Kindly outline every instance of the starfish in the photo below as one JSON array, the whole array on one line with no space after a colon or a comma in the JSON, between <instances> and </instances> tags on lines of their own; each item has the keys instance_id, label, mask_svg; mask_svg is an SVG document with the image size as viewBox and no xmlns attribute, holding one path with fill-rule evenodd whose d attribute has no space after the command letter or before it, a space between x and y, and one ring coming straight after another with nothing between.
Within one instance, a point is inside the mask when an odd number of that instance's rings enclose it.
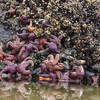
<instances>
[{"instance_id":1,"label":"starfish","mask_svg":"<svg viewBox=\"0 0 100 100\"><path fill-rule=\"evenodd\" d=\"M3 61L3 63L7 65L7 66L4 67L0 73L0 80L3 81L5 80L2 78L2 75L5 74L8 76L6 77L9 81L10 80L12 79L12 75L14 75L17 71L17 64L14 63L10 61L5 60L7 61Z\"/></svg>"},{"instance_id":2,"label":"starfish","mask_svg":"<svg viewBox=\"0 0 100 100\"><path fill-rule=\"evenodd\" d=\"M50 73L56 73L57 77L60 79L61 78L61 74L59 70L65 69L64 68L64 64L62 63L58 63L59 59L59 54L56 54L55 60L53 55L49 55L47 60L43 61L41 65L41 71L39 73L47 72Z\"/></svg>"},{"instance_id":3,"label":"starfish","mask_svg":"<svg viewBox=\"0 0 100 100\"><path fill-rule=\"evenodd\" d=\"M82 80L85 74L85 70L84 72L83 66L79 66L73 65L72 71L69 71L69 77L72 79Z\"/></svg>"},{"instance_id":4,"label":"starfish","mask_svg":"<svg viewBox=\"0 0 100 100\"><path fill-rule=\"evenodd\" d=\"M14 63L17 59L14 55L6 54L6 57L5 55L4 61L10 61Z\"/></svg>"},{"instance_id":5,"label":"starfish","mask_svg":"<svg viewBox=\"0 0 100 100\"><path fill-rule=\"evenodd\" d=\"M0 51L0 60L4 61L9 60L7 61L15 62L15 60L16 60L14 56L9 54L5 53L2 48L3 48L3 44L1 42Z\"/></svg>"},{"instance_id":6,"label":"starfish","mask_svg":"<svg viewBox=\"0 0 100 100\"><path fill-rule=\"evenodd\" d=\"M48 45L48 51L56 53L59 53L59 51L56 44L52 42L51 41Z\"/></svg>"},{"instance_id":7,"label":"starfish","mask_svg":"<svg viewBox=\"0 0 100 100\"><path fill-rule=\"evenodd\" d=\"M17 35L20 39L21 41L29 39L28 38L29 34L30 33L26 32L26 30L23 30L21 34L17 33Z\"/></svg>"},{"instance_id":8,"label":"starfish","mask_svg":"<svg viewBox=\"0 0 100 100\"><path fill-rule=\"evenodd\" d=\"M48 45L49 43L46 38L40 38L39 40L40 50L43 50L45 45Z\"/></svg>"},{"instance_id":9,"label":"starfish","mask_svg":"<svg viewBox=\"0 0 100 100\"><path fill-rule=\"evenodd\" d=\"M70 70L68 71L63 74L61 72L61 77L59 81L64 82L70 83L68 82L75 83L80 83L83 78L85 74L83 67L84 66L79 66L73 65L73 66L72 70Z\"/></svg>"},{"instance_id":10,"label":"starfish","mask_svg":"<svg viewBox=\"0 0 100 100\"><path fill-rule=\"evenodd\" d=\"M16 33L18 34L17 35L21 40L22 41L28 41L26 40L31 41L35 39L35 36L33 32L31 33L25 31L27 30L23 30L21 34Z\"/></svg>"},{"instance_id":11,"label":"starfish","mask_svg":"<svg viewBox=\"0 0 100 100\"><path fill-rule=\"evenodd\" d=\"M57 37L55 35L51 35L49 40L51 41L49 42L53 42L57 45L58 49L61 48L61 39L62 39L64 35L61 35Z\"/></svg>"},{"instance_id":12,"label":"starfish","mask_svg":"<svg viewBox=\"0 0 100 100\"><path fill-rule=\"evenodd\" d=\"M92 80L93 80L92 86L98 87L98 84L99 76L92 76Z\"/></svg>"},{"instance_id":13,"label":"starfish","mask_svg":"<svg viewBox=\"0 0 100 100\"><path fill-rule=\"evenodd\" d=\"M21 42L19 37L16 35L13 37L15 41L12 42L10 41L7 43L6 48L9 48L9 45L11 49L12 49L10 53L11 54L13 55L17 53L21 48L24 44L26 42L23 41Z\"/></svg>"},{"instance_id":14,"label":"starfish","mask_svg":"<svg viewBox=\"0 0 100 100\"><path fill-rule=\"evenodd\" d=\"M38 50L38 48L36 44L35 43L31 41L29 44L25 44L21 49L18 55L18 60L21 61L25 59L25 58L29 56L29 54L33 52L37 52Z\"/></svg>"},{"instance_id":15,"label":"starfish","mask_svg":"<svg viewBox=\"0 0 100 100\"><path fill-rule=\"evenodd\" d=\"M17 80L21 80L23 74L24 75L28 75L28 81L31 81L32 77L31 75L31 71L30 70L26 70L26 68L30 65L34 66L34 64L31 58L32 57L26 57L28 58L24 59L25 60L21 62L17 67L17 73L18 71L17 76L18 76Z\"/></svg>"}]
</instances>

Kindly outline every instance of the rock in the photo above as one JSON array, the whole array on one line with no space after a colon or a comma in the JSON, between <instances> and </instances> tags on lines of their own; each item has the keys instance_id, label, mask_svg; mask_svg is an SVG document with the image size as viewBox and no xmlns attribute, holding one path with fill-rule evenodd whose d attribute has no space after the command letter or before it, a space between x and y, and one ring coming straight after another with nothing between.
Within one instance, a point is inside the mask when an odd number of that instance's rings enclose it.
<instances>
[{"instance_id":1,"label":"rock","mask_svg":"<svg viewBox=\"0 0 100 100\"><path fill-rule=\"evenodd\" d=\"M0 25L0 42L4 41L8 41L12 39L11 31L9 30L5 30L5 26L1 24Z\"/></svg>"},{"instance_id":2,"label":"rock","mask_svg":"<svg viewBox=\"0 0 100 100\"><path fill-rule=\"evenodd\" d=\"M96 72L100 72L100 64L93 64L95 65L91 66L92 70Z\"/></svg>"},{"instance_id":3,"label":"rock","mask_svg":"<svg viewBox=\"0 0 100 100\"><path fill-rule=\"evenodd\" d=\"M86 63L86 61L84 60L76 60L75 63L79 65L82 65Z\"/></svg>"}]
</instances>

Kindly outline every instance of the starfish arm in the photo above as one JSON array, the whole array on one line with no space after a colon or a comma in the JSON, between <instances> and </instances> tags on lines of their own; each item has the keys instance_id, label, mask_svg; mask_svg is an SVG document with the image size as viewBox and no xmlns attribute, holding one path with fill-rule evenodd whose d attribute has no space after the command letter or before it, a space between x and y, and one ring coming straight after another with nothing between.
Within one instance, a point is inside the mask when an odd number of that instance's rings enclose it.
<instances>
[{"instance_id":1,"label":"starfish arm","mask_svg":"<svg viewBox=\"0 0 100 100\"><path fill-rule=\"evenodd\" d=\"M46 67L46 65L42 63L41 65L41 69L38 74L43 73L45 71Z\"/></svg>"},{"instance_id":2,"label":"starfish arm","mask_svg":"<svg viewBox=\"0 0 100 100\"><path fill-rule=\"evenodd\" d=\"M30 66L28 65L34 66L34 64L32 60L28 60L26 64L26 66Z\"/></svg>"},{"instance_id":3,"label":"starfish arm","mask_svg":"<svg viewBox=\"0 0 100 100\"><path fill-rule=\"evenodd\" d=\"M51 38L49 40L52 42L57 42L58 40L58 39L55 35L51 35Z\"/></svg>"},{"instance_id":4,"label":"starfish arm","mask_svg":"<svg viewBox=\"0 0 100 100\"><path fill-rule=\"evenodd\" d=\"M54 62L54 56L53 55L49 55L48 57L50 60L50 62Z\"/></svg>"},{"instance_id":5,"label":"starfish arm","mask_svg":"<svg viewBox=\"0 0 100 100\"><path fill-rule=\"evenodd\" d=\"M1 46L0 47L3 48L4 46L2 42L1 41Z\"/></svg>"},{"instance_id":6,"label":"starfish arm","mask_svg":"<svg viewBox=\"0 0 100 100\"><path fill-rule=\"evenodd\" d=\"M13 55L13 54L17 54L15 53L19 50L15 48L9 53Z\"/></svg>"},{"instance_id":7,"label":"starfish arm","mask_svg":"<svg viewBox=\"0 0 100 100\"><path fill-rule=\"evenodd\" d=\"M7 54L6 53L2 51L3 52L0 52L5 58Z\"/></svg>"},{"instance_id":8,"label":"starfish arm","mask_svg":"<svg viewBox=\"0 0 100 100\"><path fill-rule=\"evenodd\" d=\"M22 47L18 55L18 58L20 61L23 54L25 51L25 47Z\"/></svg>"},{"instance_id":9,"label":"starfish arm","mask_svg":"<svg viewBox=\"0 0 100 100\"><path fill-rule=\"evenodd\" d=\"M3 63L8 65L12 65L13 63L7 60L6 60L4 61L3 62Z\"/></svg>"},{"instance_id":10,"label":"starfish arm","mask_svg":"<svg viewBox=\"0 0 100 100\"><path fill-rule=\"evenodd\" d=\"M56 54L55 61L54 59L53 63L55 66L58 62L59 58L59 54Z\"/></svg>"},{"instance_id":11,"label":"starfish arm","mask_svg":"<svg viewBox=\"0 0 100 100\"><path fill-rule=\"evenodd\" d=\"M48 45L50 43L46 41L45 44Z\"/></svg>"},{"instance_id":12,"label":"starfish arm","mask_svg":"<svg viewBox=\"0 0 100 100\"><path fill-rule=\"evenodd\" d=\"M57 71L55 72L59 80L60 78L61 80L61 76L62 76L60 71Z\"/></svg>"},{"instance_id":13,"label":"starfish arm","mask_svg":"<svg viewBox=\"0 0 100 100\"><path fill-rule=\"evenodd\" d=\"M15 41L16 42L20 42L20 39L16 34L13 38Z\"/></svg>"},{"instance_id":14,"label":"starfish arm","mask_svg":"<svg viewBox=\"0 0 100 100\"><path fill-rule=\"evenodd\" d=\"M9 41L6 46L6 48L8 48L10 44L12 47L12 43L13 42Z\"/></svg>"},{"instance_id":15,"label":"starfish arm","mask_svg":"<svg viewBox=\"0 0 100 100\"><path fill-rule=\"evenodd\" d=\"M25 41L23 41L19 44L24 45L25 43Z\"/></svg>"},{"instance_id":16,"label":"starfish arm","mask_svg":"<svg viewBox=\"0 0 100 100\"><path fill-rule=\"evenodd\" d=\"M24 59L24 61L31 60L33 59L30 57L28 57Z\"/></svg>"},{"instance_id":17,"label":"starfish arm","mask_svg":"<svg viewBox=\"0 0 100 100\"><path fill-rule=\"evenodd\" d=\"M53 39L57 39L58 38L54 35L51 35L52 40Z\"/></svg>"},{"instance_id":18,"label":"starfish arm","mask_svg":"<svg viewBox=\"0 0 100 100\"><path fill-rule=\"evenodd\" d=\"M58 37L58 38L61 42L61 39L65 36L63 34Z\"/></svg>"},{"instance_id":19,"label":"starfish arm","mask_svg":"<svg viewBox=\"0 0 100 100\"><path fill-rule=\"evenodd\" d=\"M55 43L55 39L49 39L50 41Z\"/></svg>"}]
</instances>

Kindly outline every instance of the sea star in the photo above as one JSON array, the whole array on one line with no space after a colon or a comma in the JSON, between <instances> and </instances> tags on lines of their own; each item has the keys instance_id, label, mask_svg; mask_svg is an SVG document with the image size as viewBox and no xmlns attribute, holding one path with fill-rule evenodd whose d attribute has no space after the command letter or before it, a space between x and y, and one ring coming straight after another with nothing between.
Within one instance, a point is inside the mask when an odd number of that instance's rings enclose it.
<instances>
[{"instance_id":1,"label":"sea star","mask_svg":"<svg viewBox=\"0 0 100 100\"><path fill-rule=\"evenodd\" d=\"M57 77L60 79L61 78L61 74L59 70L65 69L64 68L64 64L62 63L58 63L59 59L59 54L56 54L55 60L53 55L49 55L47 60L43 61L41 65L41 71L39 73L47 72L48 73L56 73Z\"/></svg>"},{"instance_id":2,"label":"sea star","mask_svg":"<svg viewBox=\"0 0 100 100\"><path fill-rule=\"evenodd\" d=\"M10 45L11 50L12 49L10 53L11 54L13 55L17 53L18 51L19 53L19 51L24 44L26 42L23 41L21 42L19 37L16 35L13 37L15 41L12 41L14 42L9 41L6 46L8 49Z\"/></svg>"},{"instance_id":3,"label":"sea star","mask_svg":"<svg viewBox=\"0 0 100 100\"><path fill-rule=\"evenodd\" d=\"M51 43L52 42L53 42L57 45L58 49L61 48L61 41L64 35L61 35L57 37L58 36L52 35L51 35L49 39Z\"/></svg>"},{"instance_id":4,"label":"sea star","mask_svg":"<svg viewBox=\"0 0 100 100\"><path fill-rule=\"evenodd\" d=\"M21 62L17 67L17 73L18 71L17 75L17 77L18 75L17 80L21 80L23 74L24 75L28 75L28 81L31 81L32 77L31 75L31 71L26 69L29 65L32 65L33 68L34 64L31 58L32 57L26 57L28 58L24 59L25 60Z\"/></svg>"}]
</instances>

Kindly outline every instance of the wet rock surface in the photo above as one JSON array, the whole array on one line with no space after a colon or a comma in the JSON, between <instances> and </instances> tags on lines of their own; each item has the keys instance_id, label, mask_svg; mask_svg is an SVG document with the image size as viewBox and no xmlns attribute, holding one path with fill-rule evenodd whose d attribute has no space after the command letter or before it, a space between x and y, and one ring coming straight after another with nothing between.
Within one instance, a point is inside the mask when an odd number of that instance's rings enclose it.
<instances>
[{"instance_id":1,"label":"wet rock surface","mask_svg":"<svg viewBox=\"0 0 100 100\"><path fill-rule=\"evenodd\" d=\"M0 42L3 42L8 41L12 39L11 31L6 29L5 30L5 26L1 24L0 25Z\"/></svg>"}]
</instances>

